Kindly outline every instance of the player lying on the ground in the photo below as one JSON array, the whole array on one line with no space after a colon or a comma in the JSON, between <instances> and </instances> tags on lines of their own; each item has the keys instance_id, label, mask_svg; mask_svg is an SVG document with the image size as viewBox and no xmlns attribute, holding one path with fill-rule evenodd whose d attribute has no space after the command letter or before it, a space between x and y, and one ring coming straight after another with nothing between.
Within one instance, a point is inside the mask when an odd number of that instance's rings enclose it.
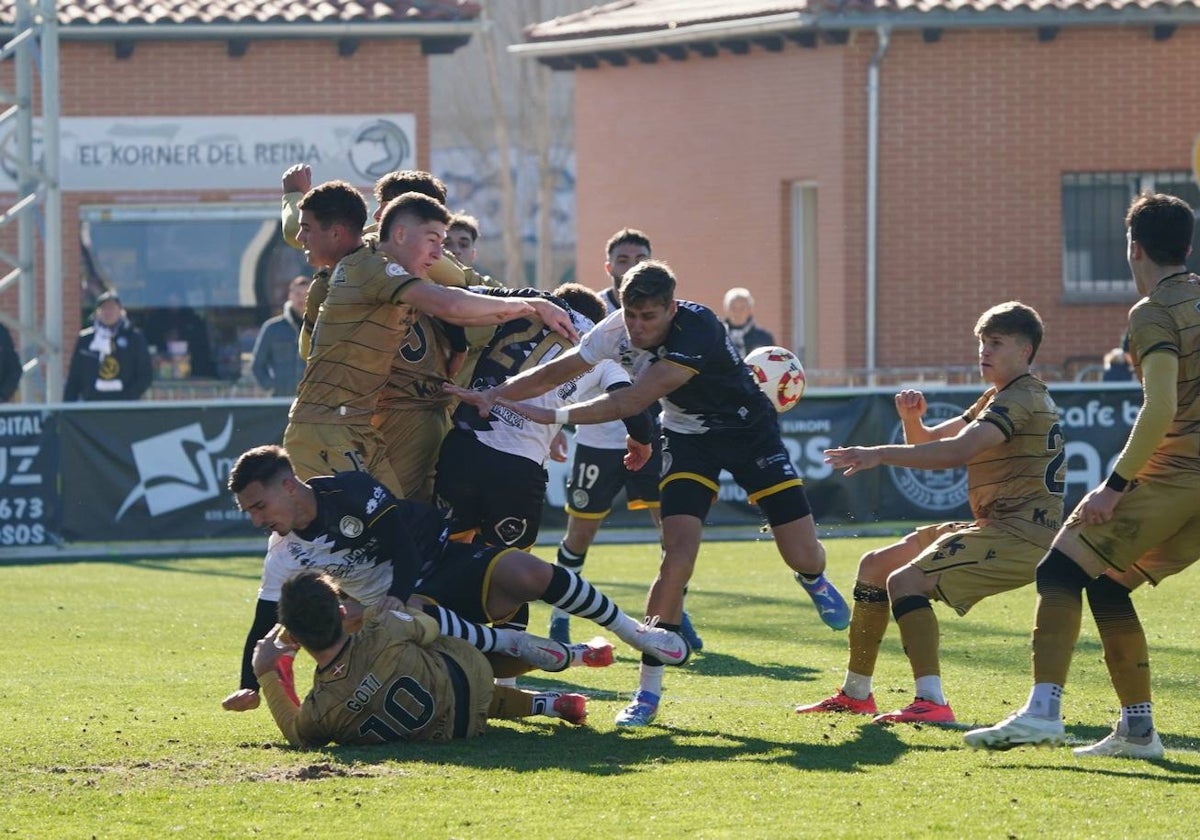
<instances>
[{"instance_id":1,"label":"player lying on the ground","mask_svg":"<svg viewBox=\"0 0 1200 840\"><path fill-rule=\"evenodd\" d=\"M611 663L611 646L590 644L566 646L514 630L484 626L493 621L503 621L524 604L539 599L602 625L639 651L651 651L670 664L681 664L688 656L687 644L674 632L632 619L606 596L582 578L522 551L449 542L444 515L432 505L397 499L366 473L349 472L302 482L295 476L283 447L263 446L242 453L232 469L228 485L255 526L272 530L254 623L247 641L247 652L277 622L276 605L283 582L302 569L313 568L330 573L349 596L367 606L399 607L414 593L424 594L443 634L466 639L481 651L513 655L536 667L556 672L573 664L604 665ZM259 705L254 683L246 679L248 653L244 654L243 687L223 702L226 709L242 711Z\"/></svg>"},{"instance_id":2,"label":"player lying on the ground","mask_svg":"<svg viewBox=\"0 0 1200 840\"><path fill-rule=\"evenodd\" d=\"M556 692L533 693L493 685L493 673L487 659L468 643L439 635L435 622L426 616L376 607L367 612L361 630L349 635L343 627L344 611L333 579L309 569L283 583L278 609L282 622L256 644L252 662L277 725L291 745L314 748L330 743L363 744L409 740L441 741L471 737L485 731L487 718L516 718L538 715L562 718L575 725L586 719L586 697ZM276 663L294 653L287 640L299 645L317 661L312 690L301 704L284 688Z\"/></svg>"}]
</instances>

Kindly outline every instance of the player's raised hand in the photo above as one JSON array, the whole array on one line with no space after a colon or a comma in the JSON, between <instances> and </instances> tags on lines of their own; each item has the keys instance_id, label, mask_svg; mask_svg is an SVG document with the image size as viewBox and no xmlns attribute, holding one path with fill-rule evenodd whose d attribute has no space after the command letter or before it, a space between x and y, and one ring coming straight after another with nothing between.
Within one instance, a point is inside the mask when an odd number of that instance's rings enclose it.
<instances>
[{"instance_id":1,"label":"player's raised hand","mask_svg":"<svg viewBox=\"0 0 1200 840\"><path fill-rule=\"evenodd\" d=\"M846 477L877 466L882 462L882 456L875 447L844 447L824 450L825 462L829 464L835 469L841 470Z\"/></svg>"},{"instance_id":2,"label":"player's raised hand","mask_svg":"<svg viewBox=\"0 0 1200 840\"><path fill-rule=\"evenodd\" d=\"M296 164L285 170L282 176L283 193L299 192L306 193L312 188L312 168L307 164Z\"/></svg>"},{"instance_id":3,"label":"player's raised hand","mask_svg":"<svg viewBox=\"0 0 1200 840\"><path fill-rule=\"evenodd\" d=\"M464 403L474 406L478 410L480 417L487 417L490 413L495 400L492 389L475 390L461 387L450 382L442 384L444 391L457 397Z\"/></svg>"},{"instance_id":4,"label":"player's raised hand","mask_svg":"<svg viewBox=\"0 0 1200 840\"><path fill-rule=\"evenodd\" d=\"M240 712L256 709L260 704L260 696L257 690L251 689L240 689L224 699L221 704L223 709L230 711Z\"/></svg>"},{"instance_id":5,"label":"player's raised hand","mask_svg":"<svg viewBox=\"0 0 1200 840\"><path fill-rule=\"evenodd\" d=\"M926 399L920 390L905 389L897 393L894 398L896 409L902 419L911 419L920 420L924 415L927 409Z\"/></svg>"},{"instance_id":6,"label":"player's raised hand","mask_svg":"<svg viewBox=\"0 0 1200 840\"><path fill-rule=\"evenodd\" d=\"M293 655L297 648L286 635L282 625L276 624L269 633L256 643L252 656L251 665L255 676L260 677L274 669L280 657Z\"/></svg>"}]
</instances>

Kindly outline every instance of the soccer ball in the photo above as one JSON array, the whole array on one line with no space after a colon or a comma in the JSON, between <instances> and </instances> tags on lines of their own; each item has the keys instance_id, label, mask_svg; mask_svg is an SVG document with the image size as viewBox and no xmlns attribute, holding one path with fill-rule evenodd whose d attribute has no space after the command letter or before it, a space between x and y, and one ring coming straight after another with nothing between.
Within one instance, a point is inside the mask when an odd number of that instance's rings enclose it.
<instances>
[{"instance_id":1,"label":"soccer ball","mask_svg":"<svg viewBox=\"0 0 1200 840\"><path fill-rule=\"evenodd\" d=\"M806 384L805 372L798 358L787 348L776 346L760 347L748 354L744 360L759 387L771 402L779 413L786 412L797 404L804 392Z\"/></svg>"}]
</instances>

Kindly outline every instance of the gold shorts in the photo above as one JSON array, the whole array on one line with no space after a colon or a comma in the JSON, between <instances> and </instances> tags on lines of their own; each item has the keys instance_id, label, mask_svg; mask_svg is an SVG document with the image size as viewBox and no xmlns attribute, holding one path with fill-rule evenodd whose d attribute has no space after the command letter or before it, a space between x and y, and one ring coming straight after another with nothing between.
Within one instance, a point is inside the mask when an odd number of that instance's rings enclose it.
<instances>
[{"instance_id":1,"label":"gold shorts","mask_svg":"<svg viewBox=\"0 0 1200 840\"><path fill-rule=\"evenodd\" d=\"M406 498L432 503L436 466L442 441L451 427L450 415L444 407L414 409L381 409L375 416L373 423L384 441L386 457L401 486L406 489Z\"/></svg>"},{"instance_id":2,"label":"gold shorts","mask_svg":"<svg viewBox=\"0 0 1200 840\"><path fill-rule=\"evenodd\" d=\"M951 522L917 528L915 532L921 552L911 564L929 575L939 575L933 595L962 615L983 598L1033 583L1036 566L1046 552L1043 548L996 525L970 522Z\"/></svg>"},{"instance_id":3,"label":"gold shorts","mask_svg":"<svg viewBox=\"0 0 1200 840\"><path fill-rule=\"evenodd\" d=\"M1072 512L1056 544L1078 561L1082 560L1080 549L1092 558L1093 569L1081 562L1085 569L1096 572L1106 570L1117 580L1132 588L1146 580L1156 585L1164 579L1185 569L1200 558L1200 473L1181 471L1170 476L1136 480L1118 502L1111 520L1101 524L1084 524Z\"/></svg>"},{"instance_id":4,"label":"gold shorts","mask_svg":"<svg viewBox=\"0 0 1200 840\"><path fill-rule=\"evenodd\" d=\"M312 477L354 470L363 470L380 482L399 498L403 498L403 488L386 456L384 445L378 431L369 425L303 423L289 422L284 434L283 445L289 454L297 477L305 481Z\"/></svg>"},{"instance_id":5,"label":"gold shorts","mask_svg":"<svg viewBox=\"0 0 1200 840\"><path fill-rule=\"evenodd\" d=\"M466 737L472 737L486 730L487 726L488 711L491 704L494 687L494 674L491 664L481 652L464 640L448 637L440 637L430 644L429 649L445 654L451 658L460 666L466 677L470 696L470 707Z\"/></svg>"}]
</instances>

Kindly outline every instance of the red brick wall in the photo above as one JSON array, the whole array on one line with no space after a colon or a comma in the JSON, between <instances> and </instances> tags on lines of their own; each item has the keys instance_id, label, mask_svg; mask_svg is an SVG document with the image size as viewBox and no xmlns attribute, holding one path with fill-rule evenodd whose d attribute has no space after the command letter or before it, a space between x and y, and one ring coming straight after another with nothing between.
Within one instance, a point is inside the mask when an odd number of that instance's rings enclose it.
<instances>
[{"instance_id":1,"label":"red brick wall","mask_svg":"<svg viewBox=\"0 0 1200 840\"><path fill-rule=\"evenodd\" d=\"M62 116L178 116L321 113L415 113L419 166L429 165L429 115L427 59L421 55L419 40L362 40L354 56L339 57L335 41L252 41L243 57L230 57L224 40L137 42L129 59L116 59L112 44L69 42L61 44L60 109ZM79 206L100 203L183 203L278 198L278 191L145 191L133 184L122 194L69 192L63 193L64 354L69 355L79 325L80 289ZM12 61L0 68L0 85L12 91ZM3 310L15 314L18 299L14 290L0 299ZM0 232L0 242L13 243L12 230Z\"/></svg>"},{"instance_id":2,"label":"red brick wall","mask_svg":"<svg viewBox=\"0 0 1200 840\"><path fill-rule=\"evenodd\" d=\"M1147 28L1065 29L1051 42L1039 43L1033 30L944 31L938 43L925 43L919 33L896 32L882 65L879 205L877 363L880 367L972 364L976 350L971 328L983 308L1016 297L1039 309L1048 326L1039 360L1044 367L1057 367L1070 357L1101 354L1119 338L1130 302L1102 305L1067 304L1061 293L1061 175L1070 171L1188 170L1198 123L1187 118L1186 80L1200 41L1200 29L1181 29L1168 41L1154 42ZM660 254L680 268L682 295L717 307L724 289L737 283L755 290L761 322L783 339L791 335L786 204L779 199L781 186L793 179L813 179L819 185L819 345L809 365L828 369L865 364L866 79L875 37L857 32L847 45L701 58L576 72L580 277L600 284L601 245L608 234L625 223L645 227Z\"/></svg>"}]
</instances>

